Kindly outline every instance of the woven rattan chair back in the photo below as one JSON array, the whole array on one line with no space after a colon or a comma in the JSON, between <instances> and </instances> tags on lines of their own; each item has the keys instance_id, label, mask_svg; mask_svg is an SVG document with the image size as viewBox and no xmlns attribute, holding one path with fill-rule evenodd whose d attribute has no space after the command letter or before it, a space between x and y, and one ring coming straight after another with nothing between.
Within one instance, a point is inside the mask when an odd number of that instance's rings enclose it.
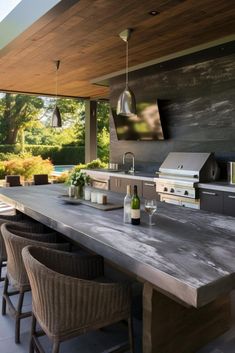
<instances>
[{"instance_id":1,"label":"woven rattan chair back","mask_svg":"<svg viewBox=\"0 0 235 353\"><path fill-rule=\"evenodd\" d=\"M66 243L55 243L57 234L53 233L49 233L45 234L23 231L22 227L15 224L6 223L1 226L2 235L4 240L7 253L7 273L5 279L2 306L2 314L6 315L6 306L8 306L15 319L15 342L20 343L20 323L21 319L31 316L31 312L22 312L24 297L24 293L30 290L30 285L23 261L22 256L22 249L28 245L39 245L43 247L49 247L57 249L68 250L70 249L70 244ZM18 303L16 308L11 300L11 296L18 294ZM9 282L18 291L8 291Z\"/></svg>"},{"instance_id":2,"label":"woven rattan chair back","mask_svg":"<svg viewBox=\"0 0 235 353\"><path fill-rule=\"evenodd\" d=\"M0 232L0 281L4 281L4 277L2 277L2 268L6 266L7 256L4 241L1 234L1 229ZM23 217L22 214L17 214L13 215L1 215L0 218L0 228L2 224L8 222L17 222L22 221Z\"/></svg>"},{"instance_id":3,"label":"woven rattan chair back","mask_svg":"<svg viewBox=\"0 0 235 353\"><path fill-rule=\"evenodd\" d=\"M9 186L11 187L22 186L20 180L20 176L18 175L8 175L5 177L5 181L8 185Z\"/></svg>"},{"instance_id":4,"label":"woven rattan chair back","mask_svg":"<svg viewBox=\"0 0 235 353\"><path fill-rule=\"evenodd\" d=\"M13 224L12 225L13 227L19 231L25 232L23 233L30 232L43 233L48 232L44 225L24 217L22 214L18 214L14 215L5 215L0 217L0 281L5 280L2 276L2 267L5 266L5 262L7 261L7 254L4 241L2 236L1 229L1 225L5 223Z\"/></svg>"},{"instance_id":5,"label":"woven rattan chair back","mask_svg":"<svg viewBox=\"0 0 235 353\"><path fill-rule=\"evenodd\" d=\"M49 184L48 175L46 174L36 174L38 175L34 175L34 185L42 185Z\"/></svg>"},{"instance_id":6,"label":"woven rattan chair back","mask_svg":"<svg viewBox=\"0 0 235 353\"><path fill-rule=\"evenodd\" d=\"M29 245L42 246L65 250L69 250L69 245L64 243L56 243L56 233L54 232L45 234L33 231L30 224L28 229L23 227L17 224L8 224L6 223L1 226L1 230L5 245L7 254L7 273L11 283L17 289L29 286L28 276L27 275L22 258L22 250L25 246Z\"/></svg>"},{"instance_id":7,"label":"woven rattan chair back","mask_svg":"<svg viewBox=\"0 0 235 353\"><path fill-rule=\"evenodd\" d=\"M108 283L100 278L103 277L103 259L98 256L78 256L74 254L39 247L29 246L24 248L22 254L32 290L33 314L31 345L31 352L33 352L35 347L42 353L43 351L38 343L36 327L36 320L47 335L53 342L53 353L58 353L60 342L82 334L90 330L95 330L122 320L127 320L129 324L130 342L131 351L133 352L133 340L130 310L130 288L128 284L114 283Z\"/></svg>"}]
</instances>

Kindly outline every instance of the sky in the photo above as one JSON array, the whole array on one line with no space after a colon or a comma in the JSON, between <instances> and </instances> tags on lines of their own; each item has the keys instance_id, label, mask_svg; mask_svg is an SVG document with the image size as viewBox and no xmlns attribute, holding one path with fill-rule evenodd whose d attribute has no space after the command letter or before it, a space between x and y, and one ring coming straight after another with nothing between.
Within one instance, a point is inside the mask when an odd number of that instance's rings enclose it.
<instances>
[{"instance_id":1,"label":"sky","mask_svg":"<svg viewBox=\"0 0 235 353\"><path fill-rule=\"evenodd\" d=\"M21 1L22 0L0 0L0 22L17 6Z\"/></svg>"}]
</instances>

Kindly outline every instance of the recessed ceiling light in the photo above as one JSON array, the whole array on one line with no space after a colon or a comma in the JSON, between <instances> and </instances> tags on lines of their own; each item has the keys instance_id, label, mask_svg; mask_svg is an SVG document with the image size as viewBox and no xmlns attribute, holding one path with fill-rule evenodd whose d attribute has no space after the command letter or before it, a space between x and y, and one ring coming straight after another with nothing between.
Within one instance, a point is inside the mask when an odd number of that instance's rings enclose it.
<instances>
[{"instance_id":1,"label":"recessed ceiling light","mask_svg":"<svg viewBox=\"0 0 235 353\"><path fill-rule=\"evenodd\" d=\"M149 15L154 16L158 15L160 13L158 11L154 10L153 10L149 12Z\"/></svg>"}]
</instances>

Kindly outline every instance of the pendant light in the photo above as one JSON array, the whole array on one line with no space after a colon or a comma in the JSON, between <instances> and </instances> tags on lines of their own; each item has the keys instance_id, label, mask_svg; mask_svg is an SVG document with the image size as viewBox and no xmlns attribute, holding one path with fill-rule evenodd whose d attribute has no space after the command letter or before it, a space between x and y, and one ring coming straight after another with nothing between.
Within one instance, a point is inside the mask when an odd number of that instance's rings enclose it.
<instances>
[{"instance_id":1,"label":"pendant light","mask_svg":"<svg viewBox=\"0 0 235 353\"><path fill-rule=\"evenodd\" d=\"M130 116L136 114L136 104L135 97L132 91L129 89L128 84L128 55L129 57L128 48L128 41L129 41L132 30L130 29L126 29L119 34L120 38L126 43L126 85L124 90L119 97L117 105L117 114L119 115Z\"/></svg>"},{"instance_id":2,"label":"pendant light","mask_svg":"<svg viewBox=\"0 0 235 353\"><path fill-rule=\"evenodd\" d=\"M60 60L56 61L56 91L56 102L52 117L52 121L51 125L53 128L57 128L62 127L62 121L60 111L57 105L58 91L58 72L60 65Z\"/></svg>"}]
</instances>

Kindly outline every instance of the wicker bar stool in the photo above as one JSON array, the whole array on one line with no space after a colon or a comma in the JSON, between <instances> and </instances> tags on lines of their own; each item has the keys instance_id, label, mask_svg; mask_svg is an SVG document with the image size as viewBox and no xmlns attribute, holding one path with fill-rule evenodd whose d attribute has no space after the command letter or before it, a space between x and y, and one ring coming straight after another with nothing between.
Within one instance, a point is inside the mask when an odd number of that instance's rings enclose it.
<instances>
[{"instance_id":1,"label":"wicker bar stool","mask_svg":"<svg viewBox=\"0 0 235 353\"><path fill-rule=\"evenodd\" d=\"M123 320L127 320L129 328L129 344L124 346L125 352L129 348L132 353L134 352L131 312L130 285L122 283L109 283L104 277L103 259L99 256L90 255L81 257L71 253L67 253L60 251L32 246L28 246L22 250L22 254L32 290L32 306L33 314L30 346L29 353L36 352L45 353L38 339L42 334L46 334L53 342L53 346L52 353L58 353L61 342L80 335L92 330L96 330ZM36 325L37 321L43 331L36 331Z\"/></svg>"},{"instance_id":2,"label":"wicker bar stool","mask_svg":"<svg viewBox=\"0 0 235 353\"><path fill-rule=\"evenodd\" d=\"M14 224L5 223L1 226L1 230L7 253L7 273L5 279L2 302L2 315L6 315L6 305L15 318L15 342L20 343L20 323L21 319L31 316L31 312L26 312L22 313L22 310L25 292L26 292L31 290L27 274L24 265L21 252L24 247L28 245L37 245L59 249L66 251L70 251L70 244L66 243L57 243L57 233L51 233L43 234L23 231L22 228ZM10 297L18 294L18 302L16 308L13 304ZM9 283L11 284L15 291L8 291Z\"/></svg>"},{"instance_id":3,"label":"wicker bar stool","mask_svg":"<svg viewBox=\"0 0 235 353\"><path fill-rule=\"evenodd\" d=\"M32 220L20 213L12 215L0 215L0 228L3 223L6 223L21 224L22 228L22 230L28 231L39 232L44 232L45 228L46 227L39 223ZM7 256L7 255L4 242L2 236L1 231L1 227L0 230L0 281L3 281L4 279L2 276L2 268L6 266Z\"/></svg>"}]
</instances>

